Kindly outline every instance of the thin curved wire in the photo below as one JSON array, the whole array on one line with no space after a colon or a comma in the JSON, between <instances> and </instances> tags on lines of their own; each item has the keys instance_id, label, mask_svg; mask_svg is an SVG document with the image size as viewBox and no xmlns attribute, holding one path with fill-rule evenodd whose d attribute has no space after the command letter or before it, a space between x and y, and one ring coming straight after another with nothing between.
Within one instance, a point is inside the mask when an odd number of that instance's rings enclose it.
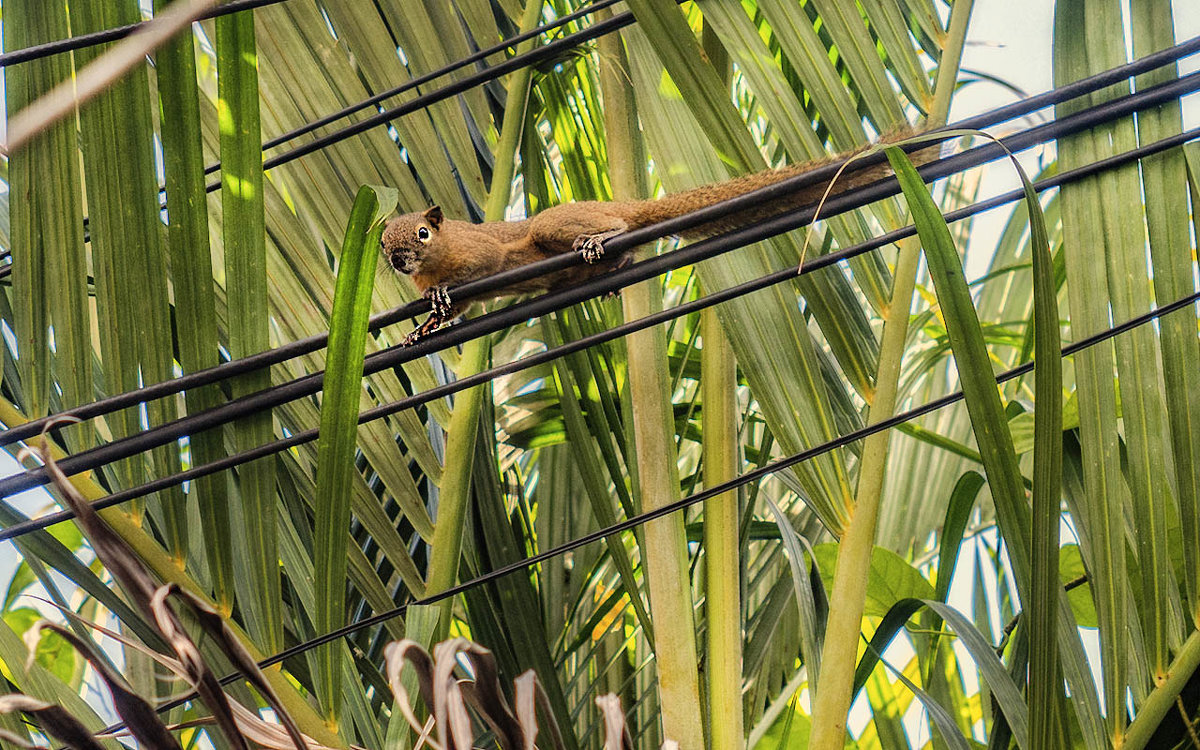
<instances>
[{"instance_id":1,"label":"thin curved wire","mask_svg":"<svg viewBox=\"0 0 1200 750\"><path fill-rule=\"evenodd\" d=\"M503 376L546 363L558 358L701 310L835 264L915 235L916 229L909 225L835 253L831 253L808 261L799 272L790 267L648 316L546 350L363 412L359 416L359 424L377 420ZM319 436L315 428L172 475L114 493L93 503L97 511L191 480L227 469L313 441ZM1042 192L1183 144L1200 136L1200 127L1036 182L1033 189ZM1017 189L945 214L946 222L955 222L1024 198L1023 190ZM60 511L12 525L0 531L0 541L27 534L70 519L74 514L69 511ZM697 260L686 258L679 262L672 261L672 267L691 264ZM666 272L660 269L645 278ZM763 238L751 235L751 241Z\"/></svg>"},{"instance_id":2,"label":"thin curved wire","mask_svg":"<svg viewBox=\"0 0 1200 750\"><path fill-rule=\"evenodd\" d=\"M270 350L87 404L0 432L0 447L37 435L53 419L63 416L87 419L256 370L316 351L325 346L328 334L318 334ZM1020 102L1014 103L950 125L945 129L980 129L1023 116L1031 112L1089 93L1135 74L1171 63L1183 56L1200 51L1200 36L1174 47ZM669 221L622 235L604 243L609 252L617 252L730 214L761 201L831 179L844 162L839 161L783 182ZM449 291L458 298L481 297L504 287L581 262L576 254L567 254L535 263L516 270L481 279ZM373 331L428 311L429 301L418 300L373 317L368 328ZM1141 97L1167 86L1173 86L1196 75L1185 77L1115 100L1109 104L1125 101L1130 97Z\"/></svg>"}]
</instances>

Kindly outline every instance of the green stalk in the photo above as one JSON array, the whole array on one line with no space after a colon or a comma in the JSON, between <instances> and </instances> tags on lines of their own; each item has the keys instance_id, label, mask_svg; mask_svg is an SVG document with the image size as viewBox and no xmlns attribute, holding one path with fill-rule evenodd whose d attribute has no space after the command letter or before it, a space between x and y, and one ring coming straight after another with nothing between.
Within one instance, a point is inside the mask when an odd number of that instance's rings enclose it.
<instances>
[{"instance_id":1,"label":"green stalk","mask_svg":"<svg viewBox=\"0 0 1200 750\"><path fill-rule=\"evenodd\" d=\"M440 489L437 521L433 537L426 591L428 595L438 593L454 585L457 578L472 466L482 400L487 390L482 384L457 395L448 430L444 475ZM517 152L523 128L532 77L531 68L523 68L514 73L508 91L508 97L485 214L486 221L502 221L509 199ZM457 374L460 379L476 373L485 368L490 352L490 338L482 337L465 343ZM540 21L544 0L528 0L521 22L522 31L535 28ZM448 630L451 599L443 603L443 615L439 632L444 635ZM532 49L533 40L520 46L519 51Z\"/></svg>"},{"instance_id":2,"label":"green stalk","mask_svg":"<svg viewBox=\"0 0 1200 750\"><path fill-rule=\"evenodd\" d=\"M1200 631L1193 630L1178 652L1174 661L1166 671L1165 679L1158 683L1155 688L1140 706L1138 712L1128 727L1123 738L1118 738L1117 749L1122 750L1142 750L1169 711L1175 709L1177 697L1197 668L1200 668Z\"/></svg>"},{"instance_id":3,"label":"green stalk","mask_svg":"<svg viewBox=\"0 0 1200 750\"><path fill-rule=\"evenodd\" d=\"M706 746L699 699L698 661L683 515L673 514L645 524L643 556L653 621L671 625L656 628L655 654L663 737L677 742L683 748L702 748ZM680 491L674 436L674 419L670 398L666 335L661 326L630 335L626 345L640 508L644 513L676 500ZM606 141L614 200L644 199L643 161L639 159L635 136L637 118L629 68L623 47L614 37L601 52L601 86L605 103ZM646 316L662 308L661 288L652 280L624 289L622 297L625 319L630 320Z\"/></svg>"},{"instance_id":4,"label":"green stalk","mask_svg":"<svg viewBox=\"0 0 1200 750\"><path fill-rule=\"evenodd\" d=\"M741 605L740 512L737 492L730 492L706 501L703 508L705 571L705 621L707 628L707 696L710 750L733 750L745 747L744 712L741 692L743 672ZM703 481L707 488L736 478L739 467L738 435L737 368L736 357L713 308L702 311L700 327L703 337L701 356L701 397L703 408ZM731 73L730 57L710 24L705 23L701 42L715 69L727 81Z\"/></svg>"},{"instance_id":5,"label":"green stalk","mask_svg":"<svg viewBox=\"0 0 1200 750\"><path fill-rule=\"evenodd\" d=\"M974 0L959 0L951 6L947 29L947 38L943 46L941 58L937 70L933 102L926 120L927 127L935 127L946 124L953 93L956 87L963 50Z\"/></svg>"},{"instance_id":6,"label":"green stalk","mask_svg":"<svg viewBox=\"0 0 1200 750\"><path fill-rule=\"evenodd\" d=\"M708 632L707 657L710 750L734 750L745 746L741 692L742 682L742 637L740 591L741 565L739 554L739 510L736 491L704 501L704 538L706 602L705 615ZM734 478L738 470L737 398L736 361L714 310L708 308L701 315L704 344L701 354L701 382L703 410L703 469L705 486L714 486Z\"/></svg>"},{"instance_id":7,"label":"green stalk","mask_svg":"<svg viewBox=\"0 0 1200 750\"><path fill-rule=\"evenodd\" d=\"M852 696L851 692L872 552L874 544L891 431L886 430L870 436L864 441L860 473L852 515L838 546L837 564L830 599L830 606L821 658L821 677L815 693L810 750L839 750L843 747L847 716ZM901 242L895 270L891 300L886 314L875 381L876 388L867 423L875 424L894 415L900 374L921 247L920 241L914 238Z\"/></svg>"}]
</instances>

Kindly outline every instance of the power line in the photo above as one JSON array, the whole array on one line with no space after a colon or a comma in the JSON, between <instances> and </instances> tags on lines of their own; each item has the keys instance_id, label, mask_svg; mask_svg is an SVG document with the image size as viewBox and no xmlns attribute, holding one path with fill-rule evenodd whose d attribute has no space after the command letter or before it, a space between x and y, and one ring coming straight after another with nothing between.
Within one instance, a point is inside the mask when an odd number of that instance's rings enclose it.
<instances>
[{"instance_id":1,"label":"power line","mask_svg":"<svg viewBox=\"0 0 1200 750\"><path fill-rule=\"evenodd\" d=\"M838 252L825 255L807 262L799 272L790 267L654 314L544 351L361 413L358 420L360 424L389 416L497 378L549 362L560 357L693 313L712 306L824 268L915 235L915 227L909 225ZM178 473L114 493L92 504L98 510L227 469L310 442L318 437L318 429L312 429ZM1039 193L1178 146L1200 136L1200 127L1036 182L1032 188ZM1024 190L1017 189L945 214L946 222L954 222L1024 198ZM72 518L72 511L60 511L0 529L0 541L26 534ZM671 266L687 265L696 260L688 259Z\"/></svg>"},{"instance_id":2,"label":"power line","mask_svg":"<svg viewBox=\"0 0 1200 750\"><path fill-rule=\"evenodd\" d=\"M538 48L515 56L497 65L348 126L264 162L264 169L270 169L393 120L525 66L533 64L633 23L632 13L625 12ZM1032 111L1066 100L1170 63L1200 50L1200 35L1188 41L1138 60L997 110L1019 112ZM1043 102L1032 109L1025 109L1032 102ZM219 188L219 182L208 185L210 191ZM1105 80L1103 84L1095 85L1096 80Z\"/></svg>"},{"instance_id":3,"label":"power line","mask_svg":"<svg viewBox=\"0 0 1200 750\"><path fill-rule=\"evenodd\" d=\"M128 36L148 24L153 20L139 22L31 46L0 54L0 67L4 67L121 39ZM229 0L231 1L211 9L200 16L200 20L213 18L233 13L276 4L284 0Z\"/></svg>"},{"instance_id":4,"label":"power line","mask_svg":"<svg viewBox=\"0 0 1200 750\"><path fill-rule=\"evenodd\" d=\"M362 619L284 650L259 662L259 668L267 668L308 651L404 614L409 607L434 604L513 573L520 572L579 548L732 491L770 475L962 400L963 391L957 391L879 422L860 428L833 440L767 464L726 482L587 534L558 546L506 565L437 593ZM1168 314L1187 307L1200 300L1200 292L1196 292L1061 349L1061 357L1066 358ZM1034 371L1034 362L1028 362L996 376L997 385ZM157 708L161 712L180 706L196 697L191 692ZM240 673L231 673L220 679L221 685L229 685L241 677Z\"/></svg>"},{"instance_id":5,"label":"power line","mask_svg":"<svg viewBox=\"0 0 1200 750\"><path fill-rule=\"evenodd\" d=\"M620 0L597 0L553 21L526 32L515 35L487 48L450 63L436 70L419 76L403 84L376 94L268 140L262 146L265 151L337 121L354 113L370 107L429 82L512 48L521 43L558 29L585 16L614 5ZM205 166L205 175L219 171L220 161Z\"/></svg>"},{"instance_id":6,"label":"power line","mask_svg":"<svg viewBox=\"0 0 1200 750\"><path fill-rule=\"evenodd\" d=\"M504 41L391 89L374 95L267 141L263 146L264 151L303 135L363 109L376 104L510 48L522 42L558 28L583 16L616 4L617 0L598 0L552 22ZM1079 89L1079 93L1069 94L1068 98L1126 79L1142 72L1166 65L1200 51L1200 36L1123 65L1009 106L1024 108L1026 103L1049 97L1056 92ZM206 166L205 174L211 174L219 169L219 162ZM1050 102L1010 116L1009 119L1057 102Z\"/></svg>"},{"instance_id":7,"label":"power line","mask_svg":"<svg viewBox=\"0 0 1200 750\"><path fill-rule=\"evenodd\" d=\"M408 347L395 347L371 354L364 360L364 376L399 366L428 353L511 326L713 255L727 252L749 242L802 226L813 221L815 207L787 214L704 241L601 276L577 286L544 295L471 320ZM74 475L254 413L320 392L324 375L322 371L261 391L62 459L58 464L65 474ZM1200 71L1165 84L1096 106L1002 139L1002 143L1014 151L1085 129L1180 96L1200 86ZM1006 152L1000 144L990 143L921 167L922 177L932 181L1003 156ZM895 179L886 179L833 196L822 206L823 216L837 215L900 192ZM43 467L0 479L0 497L5 497L49 482ZM653 231L650 227L613 238L605 246L610 253L648 241L639 235ZM575 259L573 253L539 262L551 266ZM504 278L524 272L524 268L495 275L492 280ZM761 191L769 194L777 185ZM671 224L673 219L655 227Z\"/></svg>"},{"instance_id":8,"label":"power line","mask_svg":"<svg viewBox=\"0 0 1200 750\"><path fill-rule=\"evenodd\" d=\"M321 333L280 347L67 410L60 415L36 419L0 434L0 447L34 436L53 418L65 415L86 419L256 370L316 351L325 346L329 334ZM966 119L942 129L979 129L991 126L1082 95L1164 65L1200 50L1199 36L1181 44L1042 94ZM709 207L685 216L628 233L604 243L609 252L615 252L725 216L753 205L831 179L845 161L838 161L760 190ZM582 262L576 254L567 254L475 281L450 291L457 298L482 297L498 289ZM371 318L370 330L375 331L399 321L429 311L428 300L418 300ZM1170 87L1193 77L1179 79L1109 102L1114 104ZM428 98L439 92L432 92L413 101L430 103ZM869 157L861 161L865 166L873 160ZM874 160L882 161L882 155L875 155Z\"/></svg>"}]
</instances>

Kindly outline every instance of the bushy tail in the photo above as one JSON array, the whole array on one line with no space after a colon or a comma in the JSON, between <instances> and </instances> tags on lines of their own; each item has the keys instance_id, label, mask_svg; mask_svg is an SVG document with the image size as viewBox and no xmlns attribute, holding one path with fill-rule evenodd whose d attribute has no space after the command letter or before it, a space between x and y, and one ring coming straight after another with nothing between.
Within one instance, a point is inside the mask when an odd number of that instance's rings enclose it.
<instances>
[{"instance_id":1,"label":"bushy tail","mask_svg":"<svg viewBox=\"0 0 1200 750\"><path fill-rule=\"evenodd\" d=\"M865 146L855 151L739 177L723 182L706 185L637 204L638 209L630 223L632 228L645 226L688 213L848 158L869 148ZM829 186L829 179L824 179L780 199L761 203L753 207L698 226L680 233L686 238L694 239L728 231L771 218L779 214L818 203ZM886 161L867 165L852 162L838 177L830 193L830 197L890 176L892 171ZM940 151L936 145L909 155L916 165L920 165L936 159ZM886 140L899 140L898 136Z\"/></svg>"}]
</instances>

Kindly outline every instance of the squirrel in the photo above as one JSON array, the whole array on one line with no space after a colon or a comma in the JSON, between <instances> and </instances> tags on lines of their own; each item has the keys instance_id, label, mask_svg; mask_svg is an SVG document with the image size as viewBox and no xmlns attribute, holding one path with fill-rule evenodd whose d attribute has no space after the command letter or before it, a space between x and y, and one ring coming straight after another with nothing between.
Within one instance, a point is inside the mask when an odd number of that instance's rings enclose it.
<instances>
[{"instance_id":1,"label":"squirrel","mask_svg":"<svg viewBox=\"0 0 1200 750\"><path fill-rule=\"evenodd\" d=\"M401 273L410 275L423 297L431 301L431 315L402 342L408 347L462 313L470 300L451 299L448 289L476 279L567 252L579 252L586 264L554 272L492 292L495 298L575 285L596 275L625 267L632 261L632 250L611 258L604 256L603 241L627 231L661 222L770 185L850 156L843 154L746 175L649 200L633 201L583 201L556 205L523 220L475 223L446 219L437 205L423 211L405 214L389 221L381 237L381 248L392 268ZM792 210L819 202L827 186L819 183L787 196L680 232L687 239L695 239L735 229ZM886 162L854 168L853 161L838 180L835 194L885 178L892 173ZM928 148L911 157L922 163L937 155L937 148Z\"/></svg>"}]
</instances>

